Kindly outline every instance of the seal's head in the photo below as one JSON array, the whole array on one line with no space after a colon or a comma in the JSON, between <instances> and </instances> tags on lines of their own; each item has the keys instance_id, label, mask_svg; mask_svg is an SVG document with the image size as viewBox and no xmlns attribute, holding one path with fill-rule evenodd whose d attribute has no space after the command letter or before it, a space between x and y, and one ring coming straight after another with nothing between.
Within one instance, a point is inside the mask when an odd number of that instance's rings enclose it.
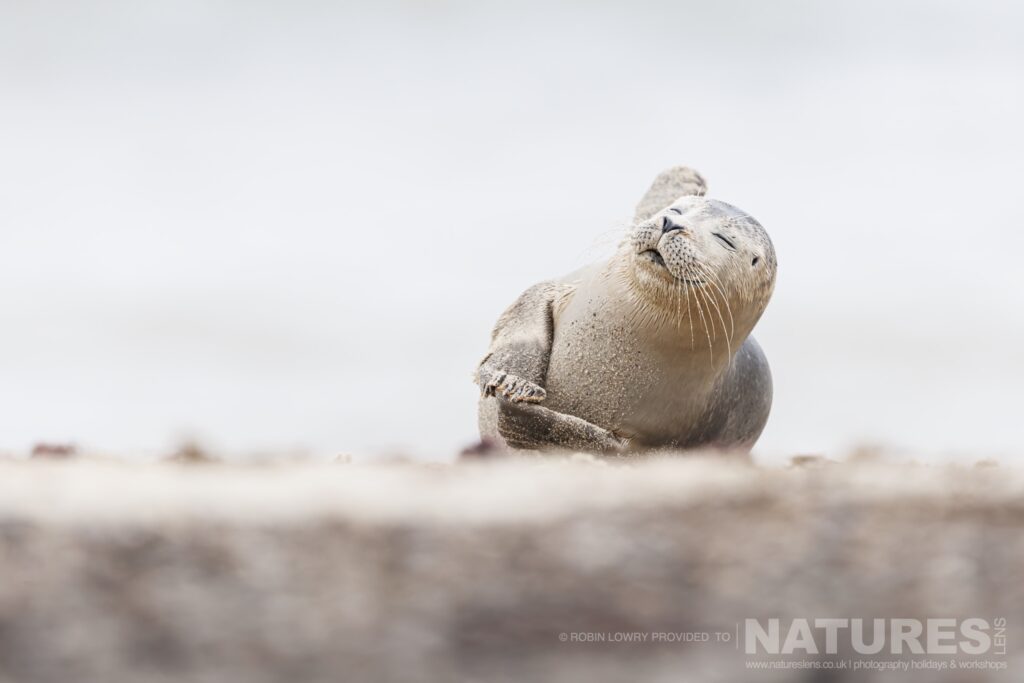
<instances>
[{"instance_id":1,"label":"seal's head","mask_svg":"<svg viewBox=\"0 0 1024 683\"><path fill-rule=\"evenodd\" d=\"M721 319L721 325L738 337L746 335L763 312L774 287L776 271L776 255L767 233L755 219L734 206L701 196L688 195L678 199L661 211L635 225L626 244L630 280L647 304L671 311L680 316L704 314L713 325Z\"/></svg>"}]
</instances>

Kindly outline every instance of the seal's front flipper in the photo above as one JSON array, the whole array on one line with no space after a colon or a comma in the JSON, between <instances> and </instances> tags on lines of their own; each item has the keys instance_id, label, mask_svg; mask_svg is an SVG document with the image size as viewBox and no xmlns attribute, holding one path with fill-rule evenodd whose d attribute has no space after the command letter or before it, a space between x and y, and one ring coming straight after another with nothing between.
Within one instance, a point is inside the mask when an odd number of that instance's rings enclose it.
<instances>
[{"instance_id":1,"label":"seal's front flipper","mask_svg":"<svg viewBox=\"0 0 1024 683\"><path fill-rule=\"evenodd\" d=\"M570 296L573 289L570 285L548 282L532 286L500 317L492 335L491 348L476 370L476 379L483 398L480 408L482 436L500 436L510 447L533 450L564 449L606 453L620 450L625 443L609 431L574 416L556 412L538 405L547 396L544 389L554 332L554 307L556 302Z\"/></svg>"},{"instance_id":2,"label":"seal's front flipper","mask_svg":"<svg viewBox=\"0 0 1024 683\"><path fill-rule=\"evenodd\" d=\"M546 396L546 391L538 385L515 375L499 370L490 371L485 369L486 377L481 377L480 382L483 396L497 396L513 402L524 402L537 403L543 401Z\"/></svg>"},{"instance_id":3,"label":"seal's front flipper","mask_svg":"<svg viewBox=\"0 0 1024 683\"><path fill-rule=\"evenodd\" d=\"M483 396L501 396L514 401L541 401L544 397L543 387L547 372L553 338L553 303L564 286L551 282L544 282L527 289L502 315L493 329L490 349L476 370L475 378Z\"/></svg>"},{"instance_id":4,"label":"seal's front flipper","mask_svg":"<svg viewBox=\"0 0 1024 683\"><path fill-rule=\"evenodd\" d=\"M682 166L677 166L660 173L637 206L634 221L636 223L646 220L664 209L681 197L687 195L694 195L703 196L707 190L707 184L703 177L695 170Z\"/></svg>"},{"instance_id":5,"label":"seal's front flipper","mask_svg":"<svg viewBox=\"0 0 1024 683\"><path fill-rule=\"evenodd\" d=\"M497 428L500 434L509 446L520 449L545 450L551 448L605 454L621 453L627 447L627 441L616 436L611 432L580 418L551 410L542 406L522 403L510 403L499 399Z\"/></svg>"}]
</instances>

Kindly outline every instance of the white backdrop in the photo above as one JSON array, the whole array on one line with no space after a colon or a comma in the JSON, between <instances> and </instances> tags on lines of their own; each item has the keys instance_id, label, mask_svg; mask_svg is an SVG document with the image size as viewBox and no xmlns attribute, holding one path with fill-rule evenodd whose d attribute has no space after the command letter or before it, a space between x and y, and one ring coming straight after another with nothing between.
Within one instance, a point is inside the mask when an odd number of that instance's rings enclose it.
<instances>
[{"instance_id":1,"label":"white backdrop","mask_svg":"<svg viewBox=\"0 0 1024 683\"><path fill-rule=\"evenodd\" d=\"M607 253L653 175L676 162L693 165L709 178L712 195L747 209L770 230L781 262L776 295L756 333L774 366L775 410L756 452L768 460L794 453L840 454L859 443L879 443L935 455L998 456L1019 452L1020 382L1024 374L1024 213L1019 196L1024 174L1024 9L1010 3L870 2L566 3L399 2L355 4L242 2L25 3L7 0L0 10L0 451L21 452L37 440L69 440L118 454L154 454L192 435L225 452L404 453L444 459L475 436L475 392L469 378L498 313L527 286Z\"/></svg>"}]
</instances>

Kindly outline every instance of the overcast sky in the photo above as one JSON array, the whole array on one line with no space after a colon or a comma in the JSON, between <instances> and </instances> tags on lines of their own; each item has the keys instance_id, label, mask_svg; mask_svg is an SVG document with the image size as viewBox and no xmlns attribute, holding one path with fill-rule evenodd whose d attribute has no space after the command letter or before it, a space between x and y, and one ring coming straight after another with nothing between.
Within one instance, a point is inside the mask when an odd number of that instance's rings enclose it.
<instances>
[{"instance_id":1,"label":"overcast sky","mask_svg":"<svg viewBox=\"0 0 1024 683\"><path fill-rule=\"evenodd\" d=\"M21 452L37 441L76 441L93 450L150 456L190 436L230 453L301 450L320 455L405 452L443 459L475 437L475 390L469 378L497 315L527 286L607 255L628 223L634 204L659 170L682 162L700 169L713 194L760 219L774 240L780 263L776 294L755 333L772 363L776 391L772 417L756 452L767 461L794 453L842 454L858 444L877 443L935 455L996 456L1020 453L1019 381L1024 377L1024 211L1020 199L1024 162L1024 9L1012 3L749 2L495 3L450 1L348 4L313 2L6 2L0 14L0 451Z\"/></svg>"}]
</instances>

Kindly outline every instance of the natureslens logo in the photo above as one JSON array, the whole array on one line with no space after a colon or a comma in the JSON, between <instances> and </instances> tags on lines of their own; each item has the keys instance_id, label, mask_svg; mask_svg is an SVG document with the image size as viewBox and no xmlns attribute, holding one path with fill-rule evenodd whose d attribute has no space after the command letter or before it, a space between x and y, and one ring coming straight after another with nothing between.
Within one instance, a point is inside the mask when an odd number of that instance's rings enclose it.
<instances>
[{"instance_id":1,"label":"natureslens logo","mask_svg":"<svg viewBox=\"0 0 1024 683\"><path fill-rule=\"evenodd\" d=\"M886 619L826 618L781 620L771 619L745 619L743 633L744 651L749 655L808 655L850 653L865 655L891 654L944 655L1006 655L1006 618L996 618L991 621L981 618L935 618L931 619L891 618Z\"/></svg>"}]
</instances>

